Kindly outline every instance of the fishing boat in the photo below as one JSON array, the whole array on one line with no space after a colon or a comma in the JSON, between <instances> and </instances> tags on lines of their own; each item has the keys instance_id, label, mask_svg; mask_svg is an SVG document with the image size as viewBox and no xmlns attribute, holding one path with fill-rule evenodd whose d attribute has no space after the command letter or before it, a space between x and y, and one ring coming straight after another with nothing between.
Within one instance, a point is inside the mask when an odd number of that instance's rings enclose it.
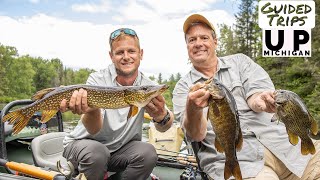
<instances>
[{"instance_id":1,"label":"fishing boat","mask_svg":"<svg viewBox=\"0 0 320 180\"><path fill-rule=\"evenodd\" d=\"M62 157L63 147L62 141L67 132L64 131L63 121L61 112L58 112L51 120L44 124L40 123L41 113L36 113L30 120L28 125L20 132L14 135L12 133L12 126L1 121L0 126L0 179L24 179L28 180L37 179L53 179L60 180L75 179L73 180L84 178L80 176L72 177L68 176L72 170L65 158ZM199 172L196 161L188 161L188 157L193 156L192 148L187 148L190 146L185 140L180 151L172 151L164 149L157 149L168 153L158 154L158 158L157 165L150 175L149 179L153 180L162 179L166 180L177 179L202 179ZM28 100L17 100L7 104L2 110L0 114L0 120L9 112L19 106L29 105L34 101ZM108 172L105 179L112 180L121 179L121 173ZM146 137L143 141L148 141ZM145 125L145 129L149 128Z\"/></svg>"}]
</instances>

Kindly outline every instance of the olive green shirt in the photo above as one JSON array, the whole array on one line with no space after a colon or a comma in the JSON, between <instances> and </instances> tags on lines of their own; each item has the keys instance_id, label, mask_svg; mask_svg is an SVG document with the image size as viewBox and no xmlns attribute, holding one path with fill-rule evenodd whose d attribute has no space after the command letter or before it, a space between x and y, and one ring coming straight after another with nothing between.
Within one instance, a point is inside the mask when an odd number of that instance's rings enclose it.
<instances>
[{"instance_id":1,"label":"olive green shirt","mask_svg":"<svg viewBox=\"0 0 320 180\"><path fill-rule=\"evenodd\" d=\"M274 90L274 86L269 76L262 67L261 67L248 57L243 54L236 54L234 55L218 58L218 69L215 78L224 84L232 93L235 99L239 113L240 122L244 140L243 146L241 151L236 153L238 158L243 178L255 177L262 169L264 165L264 147L268 148L271 152L283 162L289 170L298 176L301 177L306 166L311 156L302 156L300 152L300 143L294 147L289 142L284 123L270 122L273 114L264 112L256 113L247 105L247 99L255 93L270 90ZM216 180L223 179L225 162L225 155L216 151L214 144L215 134L212 128L211 123L207 123L207 134L204 140L201 142L203 146L200 150L198 155L200 160L200 164L204 171ZM198 82L203 82L209 78L192 67L190 71L177 83L173 92L173 98L174 112L176 119L180 120L181 125L184 117L186 102L189 88ZM206 118L207 109L205 107L204 112Z\"/></svg>"}]
</instances>

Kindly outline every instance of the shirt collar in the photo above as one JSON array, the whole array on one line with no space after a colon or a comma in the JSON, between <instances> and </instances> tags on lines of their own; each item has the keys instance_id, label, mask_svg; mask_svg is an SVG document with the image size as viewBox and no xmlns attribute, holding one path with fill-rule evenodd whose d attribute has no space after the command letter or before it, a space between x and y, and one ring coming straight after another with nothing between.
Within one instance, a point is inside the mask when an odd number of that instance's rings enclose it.
<instances>
[{"instance_id":1,"label":"shirt collar","mask_svg":"<svg viewBox=\"0 0 320 180\"><path fill-rule=\"evenodd\" d=\"M194 84L200 81L205 80L207 80L211 77L208 77L203 74L194 68L194 66L192 66L191 69L190 74L191 72L191 79L193 84L194 82ZM217 58L218 62L216 75L220 70L222 70L227 69L231 67L223 58Z\"/></svg>"},{"instance_id":2,"label":"shirt collar","mask_svg":"<svg viewBox=\"0 0 320 180\"><path fill-rule=\"evenodd\" d=\"M123 86L116 81L117 73L114 65L113 63L109 65L109 68L112 80L112 84L115 86ZM138 75L133 84L133 86L139 86L141 82L142 78L141 72L139 70Z\"/></svg>"}]
</instances>

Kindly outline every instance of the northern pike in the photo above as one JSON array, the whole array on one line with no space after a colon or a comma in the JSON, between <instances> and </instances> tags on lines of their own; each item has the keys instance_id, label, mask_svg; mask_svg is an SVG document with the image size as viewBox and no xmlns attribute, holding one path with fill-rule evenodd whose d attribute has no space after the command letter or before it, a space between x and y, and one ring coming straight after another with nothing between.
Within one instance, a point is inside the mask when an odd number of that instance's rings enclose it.
<instances>
[{"instance_id":1,"label":"northern pike","mask_svg":"<svg viewBox=\"0 0 320 180\"><path fill-rule=\"evenodd\" d=\"M299 140L298 137L300 137L301 141L301 155L315 154L316 150L314 145L310 137L313 135L317 135L318 129L317 123L316 121L309 112L306 106L303 102L301 98L295 93L291 91L285 90L275 90L275 98L276 112L271 121L279 120L277 121L282 121L285 125L288 134L289 142L293 145L297 145Z\"/></svg>"},{"instance_id":2,"label":"northern pike","mask_svg":"<svg viewBox=\"0 0 320 180\"><path fill-rule=\"evenodd\" d=\"M216 135L214 143L217 151L221 153L225 152L226 159L225 163L224 176L225 179L229 179L233 175L236 180L242 180L242 176L239 164L237 158L236 151L240 151L242 147L243 141L242 132L240 126L240 122L235 99L229 90L221 83L216 80L209 79L205 82L204 87L206 89L210 92L210 96L208 102L208 112L207 117L210 121L212 125L214 133Z\"/></svg>"},{"instance_id":3,"label":"northern pike","mask_svg":"<svg viewBox=\"0 0 320 180\"><path fill-rule=\"evenodd\" d=\"M138 107L143 107L147 105L151 100L153 98L163 93L169 87L166 85L155 85L133 86L110 87L86 85L78 84L80 85L74 85L51 88L41 90L35 93L32 98L34 102L31 104L20 108L11 112L4 116L2 121L4 122L8 121L10 125L13 124L13 134L16 134L22 130L28 123L29 119L33 116L35 112L42 111L42 117L41 122L45 123L51 119L59 110L61 101L65 99L69 102L72 95L75 90L80 90L81 88L87 91L87 102L89 107L93 108L116 109L130 107L130 110L128 115L128 119L133 116L138 112Z\"/></svg>"}]
</instances>

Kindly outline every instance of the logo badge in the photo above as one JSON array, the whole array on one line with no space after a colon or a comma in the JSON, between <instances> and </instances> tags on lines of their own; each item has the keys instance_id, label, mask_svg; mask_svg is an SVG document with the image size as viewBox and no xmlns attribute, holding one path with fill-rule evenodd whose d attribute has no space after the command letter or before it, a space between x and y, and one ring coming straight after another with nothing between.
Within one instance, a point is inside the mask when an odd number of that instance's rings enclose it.
<instances>
[{"instance_id":1,"label":"logo badge","mask_svg":"<svg viewBox=\"0 0 320 180\"><path fill-rule=\"evenodd\" d=\"M263 0L259 2L259 27L262 28L262 57L311 57L311 30L315 25L315 5L314 1L265 1Z\"/></svg>"}]
</instances>

